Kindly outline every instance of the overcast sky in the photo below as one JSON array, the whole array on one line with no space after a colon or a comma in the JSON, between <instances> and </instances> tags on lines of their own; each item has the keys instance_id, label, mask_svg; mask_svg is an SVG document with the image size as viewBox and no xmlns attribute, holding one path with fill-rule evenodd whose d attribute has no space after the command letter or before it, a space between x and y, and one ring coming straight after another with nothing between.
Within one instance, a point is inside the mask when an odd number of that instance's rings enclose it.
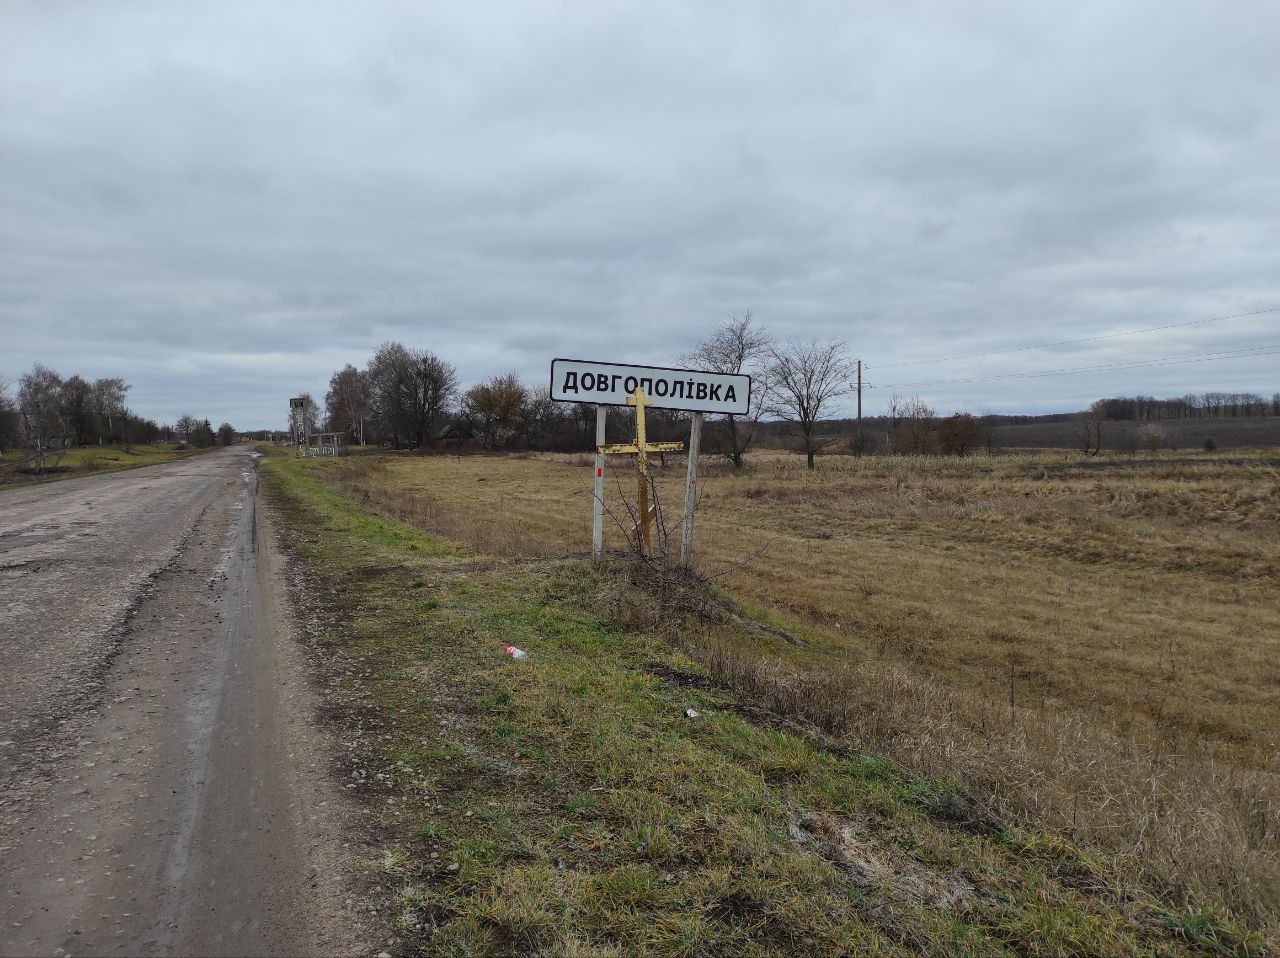
<instances>
[{"instance_id":1,"label":"overcast sky","mask_svg":"<svg viewBox=\"0 0 1280 958\"><path fill-rule=\"evenodd\" d=\"M3 0L0 4L0 373L13 379L37 360L67 373L125 376L136 411L167 421L187 411L247 428L283 424L289 395L306 388L322 397L331 371L392 339L432 349L456 365L465 385L509 368L541 384L552 356L669 362L716 322L748 308L779 337L844 338L882 386L1221 352L1280 343L1280 311L1145 335L897 369L896 364L1197 320L1280 305L1280 3L1243 0L1227 5L1184 2L577 3L68 2ZM1280 354L1102 373L908 387L943 410L1064 411L1111 393L1280 388ZM889 388L869 393L867 411L882 411Z\"/></svg>"}]
</instances>

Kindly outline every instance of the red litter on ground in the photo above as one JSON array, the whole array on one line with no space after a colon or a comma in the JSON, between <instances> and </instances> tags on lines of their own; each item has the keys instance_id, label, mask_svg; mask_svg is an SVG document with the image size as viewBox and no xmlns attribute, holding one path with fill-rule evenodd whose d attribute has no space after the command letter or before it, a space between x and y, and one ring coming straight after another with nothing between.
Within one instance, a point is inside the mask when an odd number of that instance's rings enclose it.
<instances>
[{"instance_id":1,"label":"red litter on ground","mask_svg":"<svg viewBox=\"0 0 1280 958\"><path fill-rule=\"evenodd\" d=\"M522 659L528 656L526 651L513 646L507 646L503 647L503 654L507 655L514 659Z\"/></svg>"}]
</instances>

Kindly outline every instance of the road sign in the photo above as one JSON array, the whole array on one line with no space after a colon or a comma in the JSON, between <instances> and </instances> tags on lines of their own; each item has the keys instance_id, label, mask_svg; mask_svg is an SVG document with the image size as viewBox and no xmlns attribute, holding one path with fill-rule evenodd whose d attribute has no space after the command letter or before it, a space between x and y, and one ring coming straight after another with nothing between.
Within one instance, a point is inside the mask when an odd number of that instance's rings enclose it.
<instances>
[{"instance_id":1,"label":"road sign","mask_svg":"<svg viewBox=\"0 0 1280 958\"><path fill-rule=\"evenodd\" d=\"M746 415L750 410L751 376L704 371L556 358L551 364L551 396L553 400L621 406L627 406L636 389L642 389L654 407L717 414Z\"/></svg>"}]
</instances>

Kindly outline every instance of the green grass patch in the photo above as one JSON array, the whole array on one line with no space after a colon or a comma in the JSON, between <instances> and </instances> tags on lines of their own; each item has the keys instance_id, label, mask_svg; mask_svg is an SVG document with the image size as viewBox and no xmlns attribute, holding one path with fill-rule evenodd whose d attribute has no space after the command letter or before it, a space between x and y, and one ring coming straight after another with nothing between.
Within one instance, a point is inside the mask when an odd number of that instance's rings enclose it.
<instances>
[{"instance_id":1,"label":"green grass patch","mask_svg":"<svg viewBox=\"0 0 1280 958\"><path fill-rule=\"evenodd\" d=\"M951 783L922 781L882 758L826 747L821 736L771 718L704 677L689 659L654 636L617 628L598 612L591 598L607 573L573 561L500 562L371 514L336 490L334 464L268 457L263 482L285 523L287 537L336 623L322 651L335 674L327 705L358 729L343 771L386 830L388 850L380 866L395 893L394 917L410 948L430 955L889 955L893 954L1190 955L1226 948L1236 955L1262 951L1215 915L1178 912L1148 890L1091 880L1090 854L1061 837L989 822ZM506 644L525 648L530 657L516 662L501 654Z\"/></svg>"}]
</instances>

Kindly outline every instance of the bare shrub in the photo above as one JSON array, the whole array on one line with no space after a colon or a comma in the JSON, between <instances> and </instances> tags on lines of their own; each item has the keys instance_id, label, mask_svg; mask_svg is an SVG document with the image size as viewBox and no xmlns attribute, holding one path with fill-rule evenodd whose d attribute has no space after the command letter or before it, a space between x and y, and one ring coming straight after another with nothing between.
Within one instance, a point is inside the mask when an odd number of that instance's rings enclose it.
<instances>
[{"instance_id":1,"label":"bare shrub","mask_svg":"<svg viewBox=\"0 0 1280 958\"><path fill-rule=\"evenodd\" d=\"M979 421L969 413L962 412L954 414L944 419L939 427L939 444L944 455L963 456L979 447L983 440L983 428Z\"/></svg>"},{"instance_id":2,"label":"bare shrub","mask_svg":"<svg viewBox=\"0 0 1280 958\"><path fill-rule=\"evenodd\" d=\"M1163 428L1155 424L1148 424L1141 429L1141 441L1149 451L1155 453L1169 444L1168 436Z\"/></svg>"},{"instance_id":3,"label":"bare shrub","mask_svg":"<svg viewBox=\"0 0 1280 958\"><path fill-rule=\"evenodd\" d=\"M933 426L936 416L935 411L918 397L907 399L894 394L889 401L890 439L895 453L901 455L920 455L929 453L933 447Z\"/></svg>"},{"instance_id":4,"label":"bare shrub","mask_svg":"<svg viewBox=\"0 0 1280 958\"><path fill-rule=\"evenodd\" d=\"M1078 414L1075 421L1074 434L1074 443L1084 455L1097 456L1101 450L1103 440L1102 429L1102 417L1097 403L1089 410Z\"/></svg>"}]
</instances>

